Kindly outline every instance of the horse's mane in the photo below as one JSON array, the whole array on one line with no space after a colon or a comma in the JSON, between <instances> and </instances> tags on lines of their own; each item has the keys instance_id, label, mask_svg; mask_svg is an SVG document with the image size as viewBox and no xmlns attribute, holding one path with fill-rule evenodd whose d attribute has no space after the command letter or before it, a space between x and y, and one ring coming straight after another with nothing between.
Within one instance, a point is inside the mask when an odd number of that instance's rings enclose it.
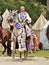
<instances>
[{"instance_id":1,"label":"horse's mane","mask_svg":"<svg viewBox=\"0 0 49 65\"><path fill-rule=\"evenodd\" d=\"M48 40L49 40L49 24L46 30L46 35Z\"/></svg>"}]
</instances>

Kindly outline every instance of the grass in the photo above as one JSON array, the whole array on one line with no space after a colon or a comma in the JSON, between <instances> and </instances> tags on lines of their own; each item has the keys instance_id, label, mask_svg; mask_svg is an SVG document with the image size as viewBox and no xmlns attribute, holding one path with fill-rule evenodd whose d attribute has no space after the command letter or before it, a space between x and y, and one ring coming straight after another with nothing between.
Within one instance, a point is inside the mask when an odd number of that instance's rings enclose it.
<instances>
[{"instance_id":1,"label":"grass","mask_svg":"<svg viewBox=\"0 0 49 65\"><path fill-rule=\"evenodd\" d=\"M37 51L34 53L28 55L30 56L38 56L45 57L49 56L49 50L43 50L41 51Z\"/></svg>"},{"instance_id":2,"label":"grass","mask_svg":"<svg viewBox=\"0 0 49 65\"><path fill-rule=\"evenodd\" d=\"M34 52L30 53L29 51L28 56L32 57L35 56L45 57L49 57L49 50L42 50L40 51L36 51L33 53ZM15 56L19 56L19 53L15 53ZM0 56L2 56L2 52L0 50ZM7 52L5 52L4 56L7 56ZM23 52L22 55L23 57Z\"/></svg>"}]
</instances>

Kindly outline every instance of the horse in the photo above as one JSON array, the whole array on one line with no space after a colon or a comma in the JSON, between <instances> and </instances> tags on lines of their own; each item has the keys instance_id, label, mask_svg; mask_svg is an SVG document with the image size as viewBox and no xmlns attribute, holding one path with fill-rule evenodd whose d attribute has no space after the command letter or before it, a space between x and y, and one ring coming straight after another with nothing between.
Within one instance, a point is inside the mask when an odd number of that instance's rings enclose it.
<instances>
[{"instance_id":1,"label":"horse","mask_svg":"<svg viewBox=\"0 0 49 65\"><path fill-rule=\"evenodd\" d=\"M18 23L19 25L20 22L20 28L21 26L20 20L19 22L19 18L17 13L17 9L16 11L14 10L9 12L11 13L10 14L8 18L7 19L10 26L14 27L13 30L11 27L10 33L12 30L14 37L15 35L15 39L19 37L18 36L21 35L22 33L23 32L19 33L19 35L18 34L18 33L17 30L18 32L21 28L20 29L16 29L15 27L16 26L14 25ZM19 48L19 46L18 42L15 43L14 41L16 47ZM25 54L27 54L24 50L24 57L28 55ZM22 52L20 52L20 58L21 60L21 56ZM17 39L16 41L18 41ZM15 32L16 32L16 33L15 34ZM26 42L26 39L25 40ZM26 45L26 44L25 43L25 45ZM14 48L14 50L15 50L15 49ZM14 56L13 55L13 57L14 57Z\"/></svg>"},{"instance_id":2,"label":"horse","mask_svg":"<svg viewBox=\"0 0 49 65\"><path fill-rule=\"evenodd\" d=\"M10 40L11 36L11 33L8 31L6 31L6 36L5 34L3 41L2 39L2 44L4 48L3 52L2 53L3 55L6 51L7 48L7 55L10 56L11 56L11 53L10 46L9 46L11 42ZM9 49L10 52L8 52ZM6 43L7 41L7 45Z\"/></svg>"},{"instance_id":3,"label":"horse","mask_svg":"<svg viewBox=\"0 0 49 65\"><path fill-rule=\"evenodd\" d=\"M8 53L12 51L8 51L12 49L10 49L11 45L8 44L9 42L11 44L11 40L9 40L11 37L11 31L9 30L11 29L12 31L12 27L14 27L13 24L15 25L14 22L15 24L18 20L18 17L17 10L15 11L16 10L10 11L9 11L10 14L9 15L7 19L8 23L10 26L11 27L10 29L6 29L3 29L2 24L3 18L4 17L0 16L0 27L1 27L4 34L4 39L1 39L0 41L4 48L3 52L1 53L4 54L7 48L7 55L11 56L11 53ZM1 36L0 37L2 37L2 33L0 33ZM6 46L6 41L7 41L7 45ZM12 25L11 26L11 24L12 24ZM1 30L1 29L0 28L0 30Z\"/></svg>"},{"instance_id":4,"label":"horse","mask_svg":"<svg viewBox=\"0 0 49 65\"><path fill-rule=\"evenodd\" d=\"M5 38L6 39L4 43L4 45L7 40L7 47L6 48L7 48L7 53L10 57L13 50L11 50L11 42L16 44L14 44L14 52L13 52L13 57L14 57L14 53L15 53L15 47L17 47L17 50L19 48L18 40L15 39L18 38L18 36L22 34L22 32L18 35L18 31L22 28L18 29L15 28L15 24L20 23L20 27L21 27L21 22L19 21L18 13L17 13L17 10L15 11L14 9L13 11L10 11L10 13L9 16L7 17L7 21L10 26L10 29L5 31L7 31L7 35L5 35ZM26 51L28 49L26 48L26 50L24 51L24 58L26 58L27 57L28 51ZM21 59L21 55L22 53L20 52L20 59ZM26 27L24 27L26 33ZM7 37L9 36L10 33L10 38ZM13 38L11 39L13 33ZM6 51L6 49L4 49L4 52ZM25 43L26 43L26 39L25 39ZM25 44L26 46L28 46ZM10 42L10 45L9 45ZM14 38L14 39L13 38ZM11 53L10 53L11 52Z\"/></svg>"},{"instance_id":5,"label":"horse","mask_svg":"<svg viewBox=\"0 0 49 65\"><path fill-rule=\"evenodd\" d=\"M0 17L0 44L1 42L4 48L3 52L2 53L3 55L6 50L6 46L5 42L6 36L4 36L3 27L2 26L3 18L1 14Z\"/></svg>"},{"instance_id":6,"label":"horse","mask_svg":"<svg viewBox=\"0 0 49 65\"><path fill-rule=\"evenodd\" d=\"M3 19L3 18L4 17L0 16L0 25L4 34L4 39L3 40L1 39L0 41L4 48L3 52L1 53L4 54L7 48L6 42L7 40L7 44L8 44L8 40L9 42L8 37L9 36L11 36L8 34L12 33L10 31L10 29L3 29L2 25L3 21L2 23ZM7 19L9 25L11 26L11 22L13 23L18 20L16 19L17 17L17 9L16 11L12 10L14 11L9 11L10 13ZM10 22L10 23L9 24L9 22Z\"/></svg>"}]
</instances>

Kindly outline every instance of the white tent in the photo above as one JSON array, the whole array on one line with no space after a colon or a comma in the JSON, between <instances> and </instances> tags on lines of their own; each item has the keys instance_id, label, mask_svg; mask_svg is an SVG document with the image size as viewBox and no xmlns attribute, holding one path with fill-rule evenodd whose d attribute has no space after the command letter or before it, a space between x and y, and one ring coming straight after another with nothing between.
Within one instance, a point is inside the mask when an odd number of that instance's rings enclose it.
<instances>
[{"instance_id":1,"label":"white tent","mask_svg":"<svg viewBox=\"0 0 49 65\"><path fill-rule=\"evenodd\" d=\"M43 15L41 14L37 21L36 22L33 26L34 31L35 29L35 34L37 35L38 41L40 38L40 31L41 31L43 26L44 26L47 21Z\"/></svg>"},{"instance_id":2,"label":"white tent","mask_svg":"<svg viewBox=\"0 0 49 65\"><path fill-rule=\"evenodd\" d=\"M49 20L43 27L40 34L40 41L43 45L43 49L49 49L49 43L46 35L46 31L48 24L49 26Z\"/></svg>"},{"instance_id":3,"label":"white tent","mask_svg":"<svg viewBox=\"0 0 49 65\"><path fill-rule=\"evenodd\" d=\"M9 16L9 12L8 9L6 9L2 16L3 16L3 21L2 25L4 29L6 29L10 28L9 24L7 22L7 17Z\"/></svg>"},{"instance_id":4,"label":"white tent","mask_svg":"<svg viewBox=\"0 0 49 65\"><path fill-rule=\"evenodd\" d=\"M43 26L47 21L43 15L41 14L37 21L36 22L33 26L33 29L36 30L41 30Z\"/></svg>"}]
</instances>

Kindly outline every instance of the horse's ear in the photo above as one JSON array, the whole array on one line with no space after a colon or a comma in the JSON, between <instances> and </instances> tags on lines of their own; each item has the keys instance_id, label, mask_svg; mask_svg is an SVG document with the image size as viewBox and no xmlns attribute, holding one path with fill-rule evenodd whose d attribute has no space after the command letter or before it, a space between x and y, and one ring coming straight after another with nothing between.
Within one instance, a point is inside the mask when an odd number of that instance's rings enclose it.
<instances>
[{"instance_id":1,"label":"horse's ear","mask_svg":"<svg viewBox=\"0 0 49 65\"><path fill-rule=\"evenodd\" d=\"M19 10L14 11L17 13L18 11Z\"/></svg>"},{"instance_id":2,"label":"horse's ear","mask_svg":"<svg viewBox=\"0 0 49 65\"><path fill-rule=\"evenodd\" d=\"M9 10L9 14L10 13L13 11Z\"/></svg>"}]
</instances>

